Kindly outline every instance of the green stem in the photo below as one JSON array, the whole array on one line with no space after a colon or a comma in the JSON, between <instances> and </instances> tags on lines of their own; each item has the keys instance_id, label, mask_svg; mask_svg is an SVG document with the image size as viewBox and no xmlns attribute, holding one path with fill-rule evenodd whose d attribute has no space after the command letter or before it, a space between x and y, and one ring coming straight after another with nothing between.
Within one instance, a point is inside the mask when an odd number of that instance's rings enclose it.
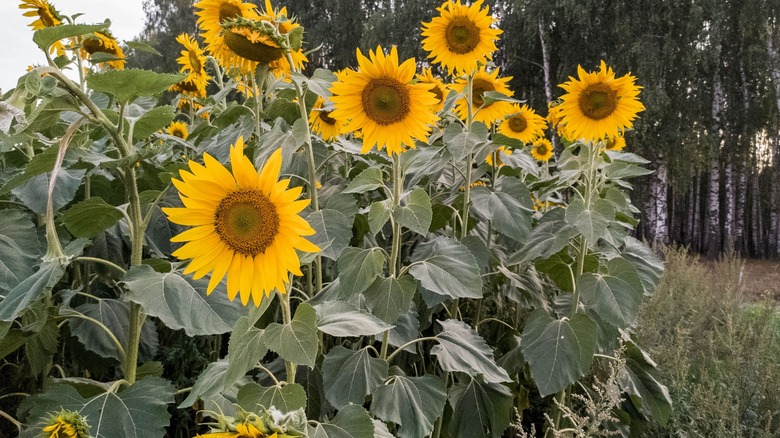
<instances>
[{"instance_id":1,"label":"green stem","mask_svg":"<svg viewBox=\"0 0 780 438\"><path fill-rule=\"evenodd\" d=\"M465 164L466 170L463 206L461 217L462 224L460 239L465 238L468 233L471 184L472 172L473 151L469 151L467 155ZM471 132L473 117L472 99L473 95L473 74L469 74L467 78L467 94L466 98L467 102L467 114L466 131L467 133Z\"/></svg>"},{"instance_id":2,"label":"green stem","mask_svg":"<svg viewBox=\"0 0 780 438\"><path fill-rule=\"evenodd\" d=\"M398 277L400 253L402 238L402 225L391 216L391 221L393 230L389 264L390 277L394 278ZM400 156L395 154L392 156L393 162L393 176L392 211L395 211L400 205L400 201L403 190L403 176L400 164ZM380 356L383 360L387 357L389 330L384 333L381 349Z\"/></svg>"},{"instance_id":3,"label":"green stem","mask_svg":"<svg viewBox=\"0 0 780 438\"><path fill-rule=\"evenodd\" d=\"M283 322L285 325L289 325L291 323L292 319L290 303L290 294L288 293L286 294L280 294L280 300L282 312ZM296 374L297 366L295 363L285 360L285 368L287 375L287 383L294 383Z\"/></svg>"},{"instance_id":4,"label":"green stem","mask_svg":"<svg viewBox=\"0 0 780 438\"><path fill-rule=\"evenodd\" d=\"M80 256L73 259L73 261L80 261L96 263L105 265L110 267L118 271L123 274L126 273L125 269L107 260L99 258L84 256Z\"/></svg>"},{"instance_id":5,"label":"green stem","mask_svg":"<svg viewBox=\"0 0 780 438\"><path fill-rule=\"evenodd\" d=\"M401 352L407 347L416 343L427 341L433 341L438 339L435 337L425 337L421 338L415 339L404 344L399 347L392 353L385 358L388 363L391 362L394 357ZM383 347L384 349L384 344Z\"/></svg>"}]
</instances>

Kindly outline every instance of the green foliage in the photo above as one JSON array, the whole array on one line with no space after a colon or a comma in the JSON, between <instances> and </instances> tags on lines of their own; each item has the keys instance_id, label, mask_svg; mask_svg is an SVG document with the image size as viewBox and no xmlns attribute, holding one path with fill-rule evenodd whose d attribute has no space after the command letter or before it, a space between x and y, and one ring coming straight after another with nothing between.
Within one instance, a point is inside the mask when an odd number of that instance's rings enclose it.
<instances>
[{"instance_id":1,"label":"green foliage","mask_svg":"<svg viewBox=\"0 0 780 438\"><path fill-rule=\"evenodd\" d=\"M141 96L153 96L158 95L176 83L184 79L184 75L176 74L162 74L140 69L132 69L128 70L110 70L99 73L93 73L87 76L87 83L93 91L106 93L114 96L122 103L127 103Z\"/></svg>"},{"instance_id":2,"label":"green foliage","mask_svg":"<svg viewBox=\"0 0 780 438\"><path fill-rule=\"evenodd\" d=\"M263 335L262 339L266 346L290 362L314 367L319 343L317 338L316 311L311 305L304 303L298 307L292 320L288 323L283 324L273 323L267 326Z\"/></svg>"}]
</instances>

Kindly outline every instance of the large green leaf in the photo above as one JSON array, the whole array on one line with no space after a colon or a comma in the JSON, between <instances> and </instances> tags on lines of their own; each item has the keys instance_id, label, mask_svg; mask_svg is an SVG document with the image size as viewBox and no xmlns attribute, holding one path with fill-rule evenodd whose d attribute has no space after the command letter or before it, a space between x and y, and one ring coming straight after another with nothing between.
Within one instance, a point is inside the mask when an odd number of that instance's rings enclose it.
<instances>
[{"instance_id":1,"label":"large green leaf","mask_svg":"<svg viewBox=\"0 0 780 438\"><path fill-rule=\"evenodd\" d=\"M74 316L79 313L98 322L110 330L122 346L128 345L129 327L129 308L128 303L115 299L102 299L96 302L82 304L74 309L62 308L59 313L64 316L73 316L69 323L70 330L88 350L94 352L102 357L111 358L121 361L118 348L101 328L93 322ZM139 356L143 359L151 359L156 353L158 346L158 338L156 328L153 322L147 319L142 328L141 341Z\"/></svg>"},{"instance_id":2,"label":"large green leaf","mask_svg":"<svg viewBox=\"0 0 780 438\"><path fill-rule=\"evenodd\" d=\"M87 34L106 29L111 23L107 20L105 23L89 25L85 24L65 24L54 26L48 26L34 32L33 36L33 40L40 49L47 52L50 46L56 42L66 38L78 36Z\"/></svg>"},{"instance_id":3,"label":"large green leaf","mask_svg":"<svg viewBox=\"0 0 780 438\"><path fill-rule=\"evenodd\" d=\"M18 317L31 303L39 299L43 294L45 290L54 286L64 274L63 269L58 262L46 262L41 264L39 269L34 273L20 282L12 289L8 292L0 303L0 321L12 321Z\"/></svg>"},{"instance_id":4,"label":"large green leaf","mask_svg":"<svg viewBox=\"0 0 780 438\"><path fill-rule=\"evenodd\" d=\"M134 125L133 130L133 136L135 140L142 140L150 136L154 133L164 128L170 124L175 117L175 112L173 107L169 105L155 107L141 116Z\"/></svg>"},{"instance_id":5,"label":"large green leaf","mask_svg":"<svg viewBox=\"0 0 780 438\"><path fill-rule=\"evenodd\" d=\"M629 326L636 320L643 295L643 287L641 279L633 265L624 259L617 257L609 261L607 265L607 273L586 273L578 278L576 284L582 298L582 302L590 307L605 321L616 326L625 328Z\"/></svg>"},{"instance_id":6,"label":"large green leaf","mask_svg":"<svg viewBox=\"0 0 780 438\"><path fill-rule=\"evenodd\" d=\"M348 247L343 250L338 260L339 273L339 277L342 290L350 296L355 295L363 291L373 282L375 278L382 274L385 260L383 252L379 248L359 249L361 248Z\"/></svg>"},{"instance_id":7,"label":"large green leaf","mask_svg":"<svg viewBox=\"0 0 780 438\"><path fill-rule=\"evenodd\" d=\"M611 204L607 201L602 199L597 199L589 209L580 198L576 198L570 204L566 210L565 217L567 223L575 227L587 240L590 246L594 245L597 241L605 232L610 220L614 220L615 211Z\"/></svg>"},{"instance_id":8,"label":"large green leaf","mask_svg":"<svg viewBox=\"0 0 780 438\"><path fill-rule=\"evenodd\" d=\"M454 123L447 126L444 133L443 140L445 145L455 160L460 160L466 157L468 153L472 152L484 140L479 136L472 132L464 132L459 124L454 124Z\"/></svg>"},{"instance_id":9,"label":"large green leaf","mask_svg":"<svg viewBox=\"0 0 780 438\"><path fill-rule=\"evenodd\" d=\"M524 328L522 353L528 362L534 379L542 397L558 392L582 377L590 366L595 352L598 328L585 314L579 313L572 318L554 319L544 310L538 309L529 316Z\"/></svg>"},{"instance_id":10,"label":"large green leaf","mask_svg":"<svg viewBox=\"0 0 780 438\"><path fill-rule=\"evenodd\" d=\"M388 374L389 365L385 360L371 357L368 347L355 351L340 346L336 346L328 352L323 361L322 367L325 395L330 404L339 409L351 404L362 405L370 393L385 380Z\"/></svg>"},{"instance_id":11,"label":"large green leaf","mask_svg":"<svg viewBox=\"0 0 780 438\"><path fill-rule=\"evenodd\" d=\"M523 197L517 197L512 194L501 191L493 191L485 187L479 187L472 188L472 212L477 215L493 222L493 228L499 232L519 242L524 242L529 233L531 225L531 215L533 211L530 201L530 195L525 188Z\"/></svg>"},{"instance_id":12,"label":"large green leaf","mask_svg":"<svg viewBox=\"0 0 780 438\"><path fill-rule=\"evenodd\" d=\"M352 224L344 214L336 210L328 209L324 209L310 213L306 219L317 233L307 238L321 249L321 255L332 260L337 260L343 250L347 247L352 236Z\"/></svg>"},{"instance_id":13,"label":"large green leaf","mask_svg":"<svg viewBox=\"0 0 780 438\"><path fill-rule=\"evenodd\" d=\"M529 262L541 258L547 258L560 251L568 245L571 239L578 234L577 229L561 220L541 223L534 228L530 233L523 247L509 258L507 263L510 265Z\"/></svg>"},{"instance_id":14,"label":"large green leaf","mask_svg":"<svg viewBox=\"0 0 780 438\"><path fill-rule=\"evenodd\" d=\"M628 393L631 403L644 415L663 425L667 423L671 413L672 402L667 388L656 379L656 364L647 354L632 341L626 341L626 365L619 371L618 382L622 390Z\"/></svg>"},{"instance_id":15,"label":"large green leaf","mask_svg":"<svg viewBox=\"0 0 780 438\"><path fill-rule=\"evenodd\" d=\"M512 408L512 393L506 386L496 383L486 383L473 379L467 384L458 383L451 388L449 394L449 401L453 411L448 428L450 436L459 438L476 437L488 437L497 438L502 436L503 432L510 423Z\"/></svg>"},{"instance_id":16,"label":"large green leaf","mask_svg":"<svg viewBox=\"0 0 780 438\"><path fill-rule=\"evenodd\" d=\"M111 227L125 216L119 208L106 203L101 197L92 197L74 205L67 210L63 212L61 220L70 233L77 237L90 238Z\"/></svg>"},{"instance_id":17,"label":"large green leaf","mask_svg":"<svg viewBox=\"0 0 780 438\"><path fill-rule=\"evenodd\" d=\"M371 167L366 169L359 174L351 181L343 192L348 194L355 193L362 193L379 188L383 186L383 174L381 169L377 167Z\"/></svg>"},{"instance_id":18,"label":"large green leaf","mask_svg":"<svg viewBox=\"0 0 780 438\"><path fill-rule=\"evenodd\" d=\"M436 356L442 369L449 372L463 372L475 377L481 375L485 381L493 383L507 382L511 380L506 371L495 363L492 350L480 335L465 323L458 320L449 319L444 321L439 321L444 330L436 336L438 343L431 350L431 354Z\"/></svg>"},{"instance_id":19,"label":"large green leaf","mask_svg":"<svg viewBox=\"0 0 780 438\"><path fill-rule=\"evenodd\" d=\"M287 384L283 386L278 386L264 387L254 383L250 383L241 387L238 393L236 401L239 406L250 412L260 410L261 407L267 409L274 407L284 413L306 408L307 402L306 392L301 385L294 383Z\"/></svg>"},{"instance_id":20,"label":"large green leaf","mask_svg":"<svg viewBox=\"0 0 780 438\"><path fill-rule=\"evenodd\" d=\"M369 208L368 219L370 231L374 234L378 234L390 218L391 216L391 210L388 205L388 200L378 201L371 204Z\"/></svg>"},{"instance_id":21,"label":"large green leaf","mask_svg":"<svg viewBox=\"0 0 780 438\"><path fill-rule=\"evenodd\" d=\"M317 314L317 328L321 331L332 336L343 337L370 336L382 333L392 328L392 325L386 323L375 316L358 308L357 305L350 302L340 301L328 301L315 306Z\"/></svg>"},{"instance_id":22,"label":"large green leaf","mask_svg":"<svg viewBox=\"0 0 780 438\"><path fill-rule=\"evenodd\" d=\"M225 378L229 364L229 356L215 362L211 362L200 374L191 389L188 395L178 406L180 409L192 406L200 399L205 399L219 394L225 390L227 386L231 385L235 382L227 382Z\"/></svg>"},{"instance_id":23,"label":"large green leaf","mask_svg":"<svg viewBox=\"0 0 780 438\"><path fill-rule=\"evenodd\" d=\"M413 438L427 436L432 432L436 419L442 415L446 400L446 387L442 379L433 375L427 374L420 377L393 376L384 384L375 389L371 406L371 412L384 421L399 424L396 435L402 438Z\"/></svg>"},{"instance_id":24,"label":"large green leaf","mask_svg":"<svg viewBox=\"0 0 780 438\"><path fill-rule=\"evenodd\" d=\"M229 365L226 375L226 381L235 381L246 374L246 372L254 368L257 363L265 356L267 349L262 339L263 331L254 327L253 321L247 316L242 316L236 323L231 333L228 348Z\"/></svg>"},{"instance_id":25,"label":"large green leaf","mask_svg":"<svg viewBox=\"0 0 780 438\"><path fill-rule=\"evenodd\" d=\"M8 193L13 189L35 176L43 174L52 171L58 154L58 148L54 147L50 147L32 157L25 167L23 172L7 181L0 189L0 195L4 195Z\"/></svg>"},{"instance_id":26,"label":"large green leaf","mask_svg":"<svg viewBox=\"0 0 780 438\"><path fill-rule=\"evenodd\" d=\"M621 254L627 261L631 262L636 269L642 281L645 295L652 295L660 282L661 277L664 271L663 261L659 259L652 249L638 240L632 237L626 237L624 240L625 246Z\"/></svg>"},{"instance_id":27,"label":"large green leaf","mask_svg":"<svg viewBox=\"0 0 780 438\"><path fill-rule=\"evenodd\" d=\"M402 201L402 205L393 212L394 219L401 225L415 232L424 236L428 233L432 221L433 215L431 201L427 192L421 188L416 188Z\"/></svg>"},{"instance_id":28,"label":"large green leaf","mask_svg":"<svg viewBox=\"0 0 780 438\"><path fill-rule=\"evenodd\" d=\"M302 303L298 307L292 320L289 324L283 324L273 323L267 326L262 338L267 347L278 354L286 360L294 363L306 365L313 368L315 364L319 343L316 324L317 316L314 308L306 303Z\"/></svg>"},{"instance_id":29,"label":"large green leaf","mask_svg":"<svg viewBox=\"0 0 780 438\"><path fill-rule=\"evenodd\" d=\"M32 274L34 266L39 254L39 246L35 226L29 218L15 210L0 210L0 292L6 292L11 290L23 280Z\"/></svg>"},{"instance_id":30,"label":"large green leaf","mask_svg":"<svg viewBox=\"0 0 780 438\"><path fill-rule=\"evenodd\" d=\"M219 287L209 297L205 295L207 280L187 280L176 273L160 273L155 271L147 264L130 269L122 279L128 290L127 299L142 305L148 314L157 317L171 329L184 329L189 336L227 333L245 310L236 302L230 302Z\"/></svg>"},{"instance_id":31,"label":"large green leaf","mask_svg":"<svg viewBox=\"0 0 780 438\"><path fill-rule=\"evenodd\" d=\"M419 246L413 254L413 264L408 272L421 283L423 287L438 294L456 298L482 298L482 282L478 265L467 247L455 240L442 236Z\"/></svg>"},{"instance_id":32,"label":"large green leaf","mask_svg":"<svg viewBox=\"0 0 780 438\"><path fill-rule=\"evenodd\" d=\"M35 175L11 191L16 196L28 207L37 214L42 215L46 214L47 208L48 190L49 180L51 173ZM81 185L86 173L86 169L74 169L60 168L57 174L54 190L52 194L52 204L55 212L72 201Z\"/></svg>"},{"instance_id":33,"label":"large green leaf","mask_svg":"<svg viewBox=\"0 0 780 438\"><path fill-rule=\"evenodd\" d=\"M353 405L345 407L339 411L333 420L328 423L319 423L315 426L308 425L308 434L309 438L370 438L374 437L374 428L373 423L367 412L361 406Z\"/></svg>"},{"instance_id":34,"label":"large green leaf","mask_svg":"<svg viewBox=\"0 0 780 438\"><path fill-rule=\"evenodd\" d=\"M32 425L33 431L39 433L41 425L39 421L54 412L65 409L79 412L82 417L86 418L90 428L89 435L96 438L120 438L161 437L165 435L165 428L170 424L170 415L168 411L168 404L173 402L175 389L169 381L160 378L148 377L137 382L121 392L107 392L88 398L83 398L72 386L62 383L56 383L50 386L46 392L33 396L25 404L30 408L28 424Z\"/></svg>"},{"instance_id":35,"label":"large green leaf","mask_svg":"<svg viewBox=\"0 0 780 438\"><path fill-rule=\"evenodd\" d=\"M181 74L164 74L142 69L127 69L123 70L108 70L103 72L93 73L87 76L87 85L94 91L107 93L116 96L120 103L127 103L140 96L152 96L160 94L171 86L182 80L185 76Z\"/></svg>"},{"instance_id":36,"label":"large green leaf","mask_svg":"<svg viewBox=\"0 0 780 438\"><path fill-rule=\"evenodd\" d=\"M363 293L365 300L365 304L371 313L389 324L394 324L402 314L406 313L410 307L417 288L416 283L412 277L407 275L398 278L390 277L381 277L376 279Z\"/></svg>"}]
</instances>

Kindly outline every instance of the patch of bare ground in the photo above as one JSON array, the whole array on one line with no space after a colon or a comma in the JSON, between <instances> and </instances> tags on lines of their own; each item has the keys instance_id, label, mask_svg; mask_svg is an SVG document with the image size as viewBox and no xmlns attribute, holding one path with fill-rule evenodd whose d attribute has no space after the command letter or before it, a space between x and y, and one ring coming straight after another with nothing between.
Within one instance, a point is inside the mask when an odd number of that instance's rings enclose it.
<instances>
[{"instance_id":1,"label":"patch of bare ground","mask_svg":"<svg viewBox=\"0 0 780 438\"><path fill-rule=\"evenodd\" d=\"M744 299L749 302L770 301L780 303L780 262L771 260L747 259L741 259L741 264L740 281L742 294Z\"/></svg>"}]
</instances>

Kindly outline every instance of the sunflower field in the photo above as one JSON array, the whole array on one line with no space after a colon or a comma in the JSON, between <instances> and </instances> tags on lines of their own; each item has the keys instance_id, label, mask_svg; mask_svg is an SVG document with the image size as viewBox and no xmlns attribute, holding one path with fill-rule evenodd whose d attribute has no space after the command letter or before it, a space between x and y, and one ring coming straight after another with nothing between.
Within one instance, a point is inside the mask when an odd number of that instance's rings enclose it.
<instances>
[{"instance_id":1,"label":"sunflower field","mask_svg":"<svg viewBox=\"0 0 780 438\"><path fill-rule=\"evenodd\" d=\"M263 8L237 0L201 0L195 4L200 35L179 35L181 72L167 74L124 67L127 58L153 49L140 43L119 45L106 23L90 24L60 12L46 0L22 0L20 8L32 21L34 43L46 54L47 65L33 67L0 102L0 424L23 437L299 437L334 438L401 437L638 436L646 425L668 421L671 404L666 386L655 378L655 363L634 339L640 305L656 289L664 266L651 249L631 236L638 211L630 202L631 178L648 174L644 158L624 150L634 120L644 110L636 77L594 60L595 70L579 67L543 115L517 99L491 58L502 32L485 4L447 1L422 22L422 45L429 59L400 59L395 46L356 51L353 69L303 73L309 51L303 24L267 0Z\"/></svg>"}]
</instances>

